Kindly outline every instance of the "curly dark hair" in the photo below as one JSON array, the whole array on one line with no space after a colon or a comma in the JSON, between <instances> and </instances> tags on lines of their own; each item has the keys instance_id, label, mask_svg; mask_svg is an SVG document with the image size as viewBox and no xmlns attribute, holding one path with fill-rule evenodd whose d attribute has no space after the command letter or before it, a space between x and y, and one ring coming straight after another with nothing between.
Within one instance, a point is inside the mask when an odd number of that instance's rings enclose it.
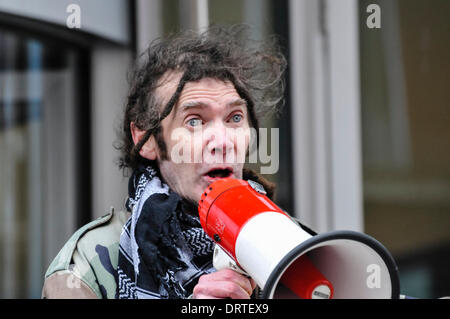
<instances>
[{"instance_id":1,"label":"curly dark hair","mask_svg":"<svg viewBox=\"0 0 450 319\"><path fill-rule=\"evenodd\" d=\"M138 154L141 148L153 133L160 149L164 154L165 148L160 123L169 114L176 103L186 82L201 80L206 77L232 82L237 92L247 103L248 112L251 126L258 129L258 120L263 115L278 113L284 103L284 72L286 68L286 61L275 36L266 41L252 41L248 36L249 27L245 25L227 26L213 26L204 32L186 31L153 41L144 54L140 56L141 61L134 70L131 79L131 86L125 108L119 148L122 153L119 163L120 168L137 168L139 164L149 164L148 160L143 158ZM164 107L155 93L162 77L169 71L178 71L183 74L175 92ZM135 145L132 138L130 127L131 122L135 123L136 127L146 132L140 142Z\"/></svg>"}]
</instances>

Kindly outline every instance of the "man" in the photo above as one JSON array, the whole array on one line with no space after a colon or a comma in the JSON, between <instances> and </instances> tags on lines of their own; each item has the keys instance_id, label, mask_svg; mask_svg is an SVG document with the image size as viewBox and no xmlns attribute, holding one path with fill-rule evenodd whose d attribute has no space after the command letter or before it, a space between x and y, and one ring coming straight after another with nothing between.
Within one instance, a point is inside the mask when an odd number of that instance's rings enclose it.
<instances>
[{"instance_id":1,"label":"man","mask_svg":"<svg viewBox=\"0 0 450 319\"><path fill-rule=\"evenodd\" d=\"M255 281L228 269L216 271L212 264L213 241L206 236L199 223L197 204L204 189L215 180L225 177L251 179L265 187L269 197L273 194L273 186L255 173L245 169L243 160L250 147L250 129L258 129L258 117L270 111L277 111L283 100L285 60L276 45L256 46L245 37L246 28L240 26L228 28L213 27L201 34L187 32L151 43L143 63L135 71L124 115L120 167L133 170L129 182L129 195L126 206L127 212L111 213L83 227L72 236L49 267L43 289L44 298L250 298L255 288Z\"/></svg>"}]
</instances>

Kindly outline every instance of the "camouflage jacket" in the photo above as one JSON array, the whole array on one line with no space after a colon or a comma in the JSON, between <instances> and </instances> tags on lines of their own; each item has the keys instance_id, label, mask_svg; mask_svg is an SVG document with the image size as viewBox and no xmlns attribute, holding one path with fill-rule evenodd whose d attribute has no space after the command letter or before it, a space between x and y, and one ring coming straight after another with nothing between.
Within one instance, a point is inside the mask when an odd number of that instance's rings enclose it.
<instances>
[{"instance_id":1,"label":"camouflage jacket","mask_svg":"<svg viewBox=\"0 0 450 319\"><path fill-rule=\"evenodd\" d=\"M45 279L42 291L42 298L115 298L116 290L116 273L118 262L118 257L119 241L122 228L131 214L123 211L116 213L112 208L110 213L99 218L87 224L75 232L63 247L50 265L45 275Z\"/></svg>"}]
</instances>

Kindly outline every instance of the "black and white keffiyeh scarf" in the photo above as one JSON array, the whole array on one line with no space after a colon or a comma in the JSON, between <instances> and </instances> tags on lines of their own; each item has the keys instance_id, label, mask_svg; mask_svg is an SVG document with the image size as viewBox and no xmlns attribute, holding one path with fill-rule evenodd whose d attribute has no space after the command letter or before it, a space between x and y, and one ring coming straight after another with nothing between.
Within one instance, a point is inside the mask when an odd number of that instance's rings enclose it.
<instances>
[{"instance_id":1,"label":"black and white keffiyeh scarf","mask_svg":"<svg viewBox=\"0 0 450 319\"><path fill-rule=\"evenodd\" d=\"M215 270L212 264L212 255L214 248L214 243L202 229L195 207L182 198L162 182L155 169L149 166L135 170L129 181L129 197L127 203L127 209L133 213L124 226L120 238L117 277L117 298L124 299L142 299L146 298L161 299L188 298L200 276Z\"/></svg>"}]
</instances>

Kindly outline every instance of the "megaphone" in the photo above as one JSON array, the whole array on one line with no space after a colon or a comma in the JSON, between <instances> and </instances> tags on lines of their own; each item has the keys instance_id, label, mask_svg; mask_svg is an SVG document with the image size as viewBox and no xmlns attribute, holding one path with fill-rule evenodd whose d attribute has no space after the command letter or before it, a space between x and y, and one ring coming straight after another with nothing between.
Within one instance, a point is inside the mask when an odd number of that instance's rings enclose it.
<instances>
[{"instance_id":1,"label":"megaphone","mask_svg":"<svg viewBox=\"0 0 450 319\"><path fill-rule=\"evenodd\" d=\"M199 202L199 213L201 225L209 237L215 241L217 248L214 253L214 267L219 268L224 267L215 262L217 255L226 255L229 261L228 267L245 273L252 277L262 290L260 297L267 299L289 299L293 298L312 299L316 298L329 299L372 299L399 298L400 293L398 269L394 260L389 252L380 242L365 234L353 231L334 231L321 234L314 234L305 230L288 215L260 191L255 190L247 181L237 179L225 178L214 182L205 189Z\"/></svg>"}]
</instances>

